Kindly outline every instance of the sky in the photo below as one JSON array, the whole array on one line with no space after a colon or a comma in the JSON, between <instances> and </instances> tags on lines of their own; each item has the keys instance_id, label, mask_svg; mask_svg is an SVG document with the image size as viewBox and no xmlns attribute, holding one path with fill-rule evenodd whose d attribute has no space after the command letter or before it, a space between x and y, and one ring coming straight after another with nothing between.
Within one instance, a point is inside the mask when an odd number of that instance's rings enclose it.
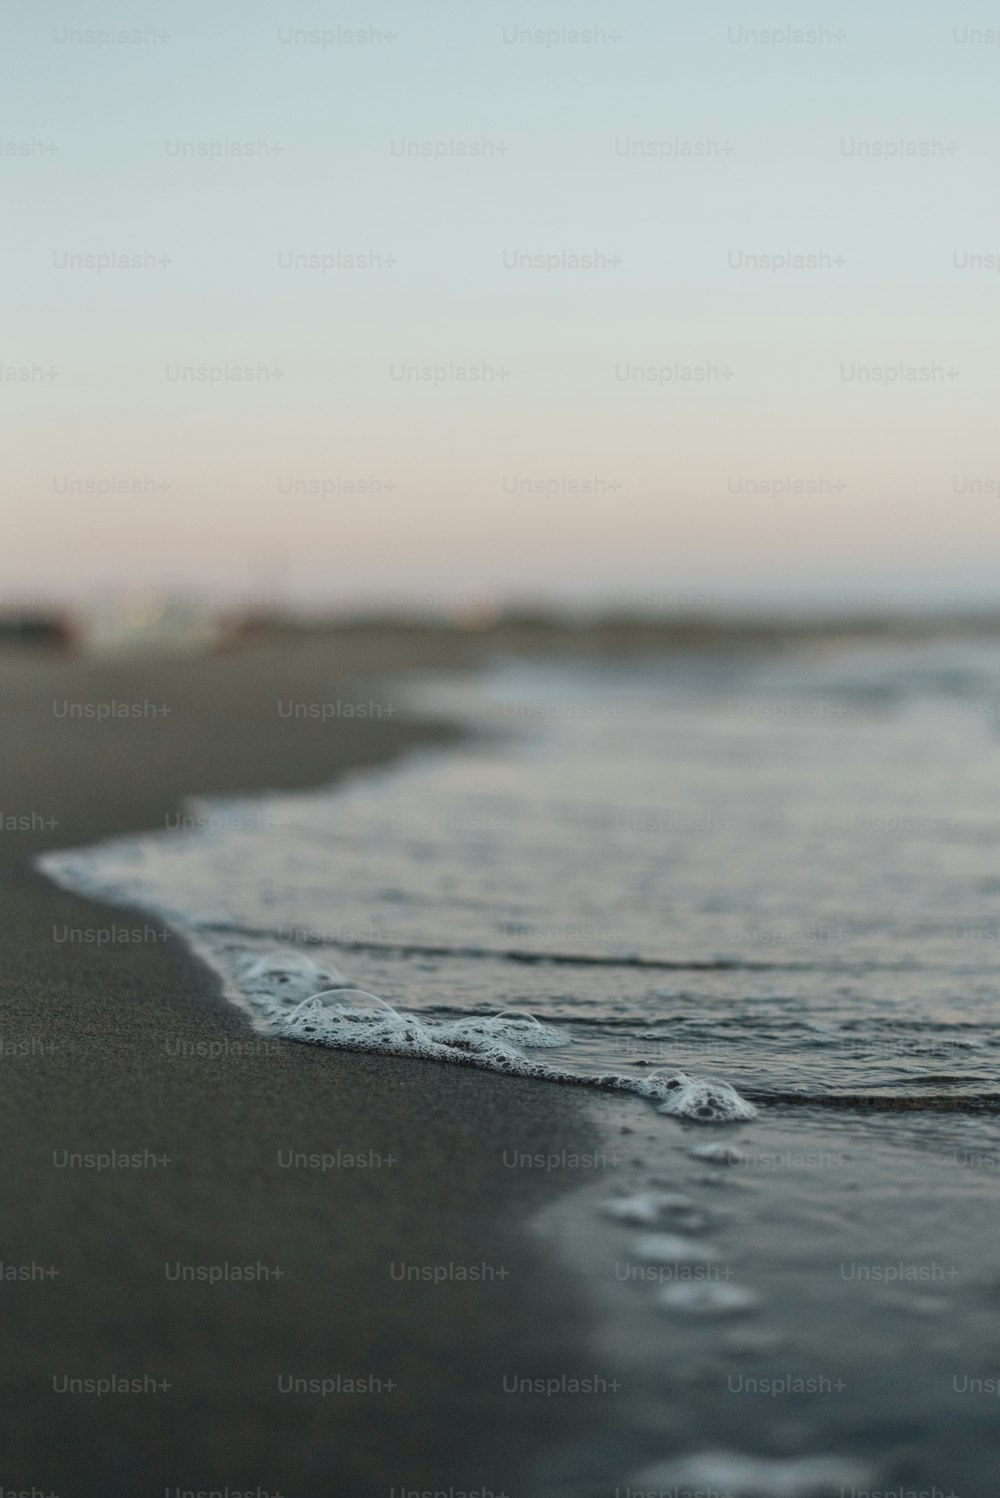
<instances>
[{"instance_id":1,"label":"sky","mask_svg":"<svg viewBox=\"0 0 1000 1498\"><path fill-rule=\"evenodd\" d=\"M163 6L96 0L41 0L3 18L0 124L5 312L0 351L0 419L5 429L0 603L159 587L193 595L443 607L486 598L664 608L768 601L943 609L996 599L1000 490L995 374L1000 277L1000 45L983 7L888 3L819 6L621 0L448 3L182 0Z\"/></svg>"}]
</instances>

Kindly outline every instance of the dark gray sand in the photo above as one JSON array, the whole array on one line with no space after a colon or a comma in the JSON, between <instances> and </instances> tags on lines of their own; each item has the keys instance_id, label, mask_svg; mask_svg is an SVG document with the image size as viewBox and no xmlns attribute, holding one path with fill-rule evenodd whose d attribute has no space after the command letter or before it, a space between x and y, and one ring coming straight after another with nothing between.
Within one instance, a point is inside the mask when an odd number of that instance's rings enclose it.
<instances>
[{"instance_id":1,"label":"dark gray sand","mask_svg":"<svg viewBox=\"0 0 1000 1498\"><path fill-rule=\"evenodd\" d=\"M5 1382L0 1469L3 1487L102 1498L215 1488L307 1498L437 1489L519 1495L540 1453L548 1470L598 1418L593 1400L521 1399L503 1393L503 1375L554 1377L594 1372L584 1304L524 1231L530 1215L579 1179L580 1172L507 1169L502 1154L592 1149L587 1100L565 1089L409 1061L325 1052L257 1040L210 975L173 935L129 912L96 905L56 890L27 866L33 853L163 824L190 794L309 786L447 736L448 730L399 713L330 722L278 720L276 699L369 701L357 682L387 667L457 663L466 646L359 635L347 640L249 647L209 659L96 667L23 654L0 661L0 709L4 728L0 1060L4 1147L0 1167L0 1243ZM56 715L64 702L166 705L171 712L101 722ZM249 1265L255 1278L212 1283L177 1280L179 1265L230 1275ZM94 933L139 929L142 941L59 941L66 928ZM76 1380L138 1380L138 1392L71 1392ZM341 1155L333 1168L286 1167L287 1153ZM454 1276L439 1283L395 1281L401 1264ZM72 1155L137 1155L142 1163L98 1169ZM282 1392L289 1379L325 1380L340 1392ZM478 1282L457 1278L465 1266L485 1266Z\"/></svg>"}]
</instances>

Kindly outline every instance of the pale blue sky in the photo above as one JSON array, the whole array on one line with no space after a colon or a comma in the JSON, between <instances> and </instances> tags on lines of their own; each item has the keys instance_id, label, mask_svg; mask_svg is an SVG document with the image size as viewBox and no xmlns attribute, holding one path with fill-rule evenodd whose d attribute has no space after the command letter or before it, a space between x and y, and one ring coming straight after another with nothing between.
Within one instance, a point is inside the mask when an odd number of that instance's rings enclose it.
<instances>
[{"instance_id":1,"label":"pale blue sky","mask_svg":"<svg viewBox=\"0 0 1000 1498\"><path fill-rule=\"evenodd\" d=\"M0 173L3 189L5 493L10 514L0 590L84 591L127 584L278 589L329 601L479 591L617 600L629 594L864 598L875 592L948 604L991 594L1000 531L994 373L1000 274L962 257L1000 255L1000 48L971 38L989 19L940 5L842 5L808 14L790 5L624 3L616 6L379 3L357 8L206 0L159 8L43 1L4 19ZM265 382L183 382L178 367L230 365L283 371ZM380 269L284 269L286 257L371 252ZM399 156L404 143L493 142L487 158ZM601 29L615 40L511 43L511 30ZM373 27L381 41L301 44L288 32ZM282 148L247 160L177 154L228 140ZM749 270L740 257L786 253L821 256L821 268ZM745 32L823 27L828 40L768 46ZM924 366L931 378L860 384L855 368ZM148 268L97 271L67 257L147 255ZM147 29L157 40L99 45L78 36L102 28ZM508 268L513 256L568 257L565 269ZM900 141L931 152L911 159L858 154ZM458 383L454 367L507 371L486 384ZM440 384L400 376L405 365L446 369ZM635 379L635 366L664 371L655 383ZM786 478L803 493L761 492ZM139 492L104 493L112 479ZM606 257L577 269L573 255Z\"/></svg>"}]
</instances>

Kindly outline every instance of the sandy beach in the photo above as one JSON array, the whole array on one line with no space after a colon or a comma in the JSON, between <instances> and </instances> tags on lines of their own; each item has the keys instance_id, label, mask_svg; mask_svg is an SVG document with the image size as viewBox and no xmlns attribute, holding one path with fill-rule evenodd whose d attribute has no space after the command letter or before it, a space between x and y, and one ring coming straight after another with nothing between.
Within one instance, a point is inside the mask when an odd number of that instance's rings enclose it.
<instances>
[{"instance_id":1,"label":"sandy beach","mask_svg":"<svg viewBox=\"0 0 1000 1498\"><path fill-rule=\"evenodd\" d=\"M986 1498L995 1466L997 1110L992 1074L991 827L960 796L969 775L993 775L991 741L976 708L993 688L977 646L943 644L910 686L923 716L872 710L871 655L713 653L697 659L661 635L657 680L722 677L695 706L654 717L647 741L640 710L581 721L564 714L634 680L651 693L641 638L585 691L585 659L612 647L599 636L360 628L290 633L187 659L104 662L20 650L0 660L7 771L2 818L2 1284L10 1392L2 1418L3 1490L51 1494L315 1498L574 1498L688 1490L805 1495L936 1490ZM182 894L207 920L248 898L268 942L301 896L320 926L366 921L419 950L334 950L353 982L464 1014L527 1009L571 1034L578 1067L675 1069L734 1080L760 1111L737 1125L659 1116L648 1100L407 1056L304 1045L258 1030L184 938L138 910L74 896L33 867L36 854L196 823L201 797L229 793L285 816L237 843L258 857L240 891L241 862L206 863L180 840ZM646 902L652 967L621 957L506 962L489 950L491 929L544 945L631 941L621 924ZM497 679L475 668L499 657L549 717L430 717ZM928 762L962 769L934 791L939 819L923 828L924 776L891 797L898 762L934 743ZM764 767L756 791L702 815L730 785L734 734ZM797 831L763 802L814 816L817 778L830 789L826 820ZM895 895L899 871L912 871L911 827L927 838L923 881ZM625 775L630 802L600 777L628 762L624 743L653 746ZM912 664L891 652L874 681L896 692ZM918 912L934 946L900 961ZM750 915L769 869L777 921ZM927 682L967 682L964 700L925 698ZM305 834L305 874L289 858L296 815ZM735 929L748 939L720 964L710 958ZM868 822L863 793L874 773L886 779ZM682 863L687 902L672 912L673 868ZM623 735L611 756L597 754L592 733ZM451 691L407 696L408 675ZM762 808L770 859L752 856ZM510 723L533 733L526 761ZM788 696L808 669L809 695Z\"/></svg>"},{"instance_id":2,"label":"sandy beach","mask_svg":"<svg viewBox=\"0 0 1000 1498\"><path fill-rule=\"evenodd\" d=\"M502 1152L575 1154L594 1147L583 1097L524 1081L260 1040L218 992L214 978L160 925L62 893L29 868L32 854L166 823L189 794L305 786L386 761L414 745L440 742L450 730L397 713L326 723L276 720L276 697L377 700L368 682L384 667L443 664L453 647L356 636L337 644L261 646L207 659L79 667L58 658L11 656L0 675L8 753L3 852L3 1100L6 1144L1 1171L5 1331L15 1347L3 1417L3 1483L82 1497L220 1488L307 1498L433 1488L516 1494L541 1448L554 1452L595 1421L593 1401L513 1399L501 1391L504 1372L545 1378L589 1371L584 1307L567 1280L537 1252L523 1226L580 1171L506 1169ZM157 703L170 713L100 720L55 715L64 703Z\"/></svg>"}]
</instances>

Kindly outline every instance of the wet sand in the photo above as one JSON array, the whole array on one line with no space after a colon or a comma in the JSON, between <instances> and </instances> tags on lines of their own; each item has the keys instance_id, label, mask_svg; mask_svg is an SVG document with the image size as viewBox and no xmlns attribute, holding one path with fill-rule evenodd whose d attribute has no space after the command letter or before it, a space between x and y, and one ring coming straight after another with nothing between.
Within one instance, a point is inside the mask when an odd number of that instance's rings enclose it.
<instances>
[{"instance_id":1,"label":"wet sand","mask_svg":"<svg viewBox=\"0 0 1000 1498\"><path fill-rule=\"evenodd\" d=\"M87 1498L216 1488L306 1498L429 1489L525 1494L528 1470L559 1476L564 1456L602 1420L594 1400L520 1398L503 1392L504 1376L556 1378L594 1372L584 1300L525 1231L531 1215L580 1181L572 1158L594 1148L588 1101L563 1089L409 1061L325 1052L257 1040L206 969L166 930L130 912L96 905L59 891L29 868L33 853L168 823L188 795L311 786L450 736L447 726L413 720L368 685L380 671L471 661L477 648L464 642L357 633L351 638L264 643L202 660L93 665L19 652L0 661L0 703L6 738L3 806L0 1036L4 1135L0 1183L7 1394L0 1438L3 1484ZM276 700L381 704L387 711L327 722L278 718ZM66 704L151 704L137 716L72 716ZM566 1169L510 1169L503 1156L565 1152ZM98 1395L95 1380L118 1380L133 1385Z\"/></svg>"}]
</instances>

